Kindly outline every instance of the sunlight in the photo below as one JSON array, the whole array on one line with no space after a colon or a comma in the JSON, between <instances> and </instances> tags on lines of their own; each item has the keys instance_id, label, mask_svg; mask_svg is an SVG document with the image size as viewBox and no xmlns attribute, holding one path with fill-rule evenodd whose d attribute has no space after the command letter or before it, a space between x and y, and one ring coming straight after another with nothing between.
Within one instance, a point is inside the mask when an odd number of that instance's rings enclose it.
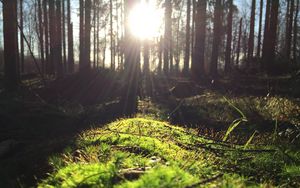
<instances>
[{"instance_id":1,"label":"sunlight","mask_svg":"<svg viewBox=\"0 0 300 188\"><path fill-rule=\"evenodd\" d=\"M149 39L160 36L161 32L161 28L163 21L163 11L160 9L156 8L154 1L150 1L153 3L151 3L143 1L142 2L136 5L131 11L129 19L129 23L131 31L133 35L141 39Z\"/></svg>"}]
</instances>

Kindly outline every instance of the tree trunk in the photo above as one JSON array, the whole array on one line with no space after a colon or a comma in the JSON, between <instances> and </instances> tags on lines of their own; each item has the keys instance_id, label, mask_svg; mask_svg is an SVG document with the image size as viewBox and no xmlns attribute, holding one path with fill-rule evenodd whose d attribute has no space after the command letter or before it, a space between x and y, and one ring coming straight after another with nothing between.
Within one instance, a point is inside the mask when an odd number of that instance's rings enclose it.
<instances>
[{"instance_id":1,"label":"tree trunk","mask_svg":"<svg viewBox=\"0 0 300 188\"><path fill-rule=\"evenodd\" d=\"M62 24L61 20L62 16L61 11L61 2L60 0L56 0L56 34L57 34L56 39L56 59L56 65L57 77L59 78L63 77L63 70L62 53Z\"/></svg>"},{"instance_id":2,"label":"tree trunk","mask_svg":"<svg viewBox=\"0 0 300 188\"><path fill-rule=\"evenodd\" d=\"M299 4L300 0L295 0L297 1L295 14L294 23L294 27L293 25L294 31L293 46L293 62L296 63L297 61L297 48L298 32L298 20L299 8Z\"/></svg>"},{"instance_id":3,"label":"tree trunk","mask_svg":"<svg viewBox=\"0 0 300 188\"><path fill-rule=\"evenodd\" d=\"M100 24L100 19L99 8L100 10L98 3L97 4L97 16L96 14L97 19L96 28L97 26L96 34L97 32L96 37L96 50L97 48L96 53L97 53L96 58L96 67L99 68L99 55L100 57L99 52L100 54L99 49L100 42L99 40Z\"/></svg>"},{"instance_id":4,"label":"tree trunk","mask_svg":"<svg viewBox=\"0 0 300 188\"><path fill-rule=\"evenodd\" d=\"M255 14L256 4L256 0L252 0L251 12L250 25L250 31L248 45L248 55L247 66L249 66L249 63L253 61L254 42L254 37L255 21Z\"/></svg>"},{"instance_id":5,"label":"tree trunk","mask_svg":"<svg viewBox=\"0 0 300 188\"><path fill-rule=\"evenodd\" d=\"M90 70L91 66L90 56L91 52L91 0L86 0L85 3L85 55L86 61L85 59L86 65L85 69Z\"/></svg>"},{"instance_id":6,"label":"tree trunk","mask_svg":"<svg viewBox=\"0 0 300 188\"><path fill-rule=\"evenodd\" d=\"M56 24L55 7L55 2L53 1L49 1L49 25L50 43L50 58L49 73L52 74L54 73L54 67L56 62L55 58L56 58Z\"/></svg>"},{"instance_id":7,"label":"tree trunk","mask_svg":"<svg viewBox=\"0 0 300 188\"><path fill-rule=\"evenodd\" d=\"M192 76L196 78L198 78L204 74L205 49L206 33L206 17L207 17L206 13L207 1L205 0L201 0L203 1L198 1L198 3L196 3L197 9L196 8L195 23L195 42L193 50L192 67L191 65Z\"/></svg>"},{"instance_id":8,"label":"tree trunk","mask_svg":"<svg viewBox=\"0 0 300 188\"><path fill-rule=\"evenodd\" d=\"M24 40L22 35L24 27L23 9L23 0L20 0L20 31L21 29L20 34L20 59L21 73L24 73L25 69L24 68Z\"/></svg>"},{"instance_id":9,"label":"tree trunk","mask_svg":"<svg viewBox=\"0 0 300 188\"><path fill-rule=\"evenodd\" d=\"M221 29L222 25L221 20L222 7L221 0L216 0L213 23L214 27L213 34L213 42L212 53L210 69L210 73L213 79L215 79L218 75L218 66L219 48L221 40Z\"/></svg>"},{"instance_id":10,"label":"tree trunk","mask_svg":"<svg viewBox=\"0 0 300 188\"><path fill-rule=\"evenodd\" d=\"M172 30L171 32L172 23L171 19L172 13L172 5L171 0L166 0L165 3L165 25L164 42L164 58L163 69L165 74L168 74L169 72L170 65L170 61L171 51L170 53L171 45L171 36Z\"/></svg>"},{"instance_id":11,"label":"tree trunk","mask_svg":"<svg viewBox=\"0 0 300 188\"><path fill-rule=\"evenodd\" d=\"M159 74L162 72L162 61L163 47L163 39L164 38L160 37L158 47L158 58L159 60L157 69Z\"/></svg>"},{"instance_id":12,"label":"tree trunk","mask_svg":"<svg viewBox=\"0 0 300 188\"><path fill-rule=\"evenodd\" d=\"M193 0L192 3L192 24L191 39L191 48L192 46L191 53L191 61L193 61L194 54L195 38L195 27L196 13L198 2L197 4L196 0Z\"/></svg>"},{"instance_id":13,"label":"tree trunk","mask_svg":"<svg viewBox=\"0 0 300 188\"><path fill-rule=\"evenodd\" d=\"M137 111L137 96L139 87L140 57L140 48L139 41L131 34L128 21L129 19L129 10L139 1L135 0L125 0L125 24L126 22L125 31L125 35L126 45L129 46L125 48L125 76L124 80L126 81L126 87L124 87L123 96L121 102L123 106L123 111L124 115L131 116Z\"/></svg>"},{"instance_id":14,"label":"tree trunk","mask_svg":"<svg viewBox=\"0 0 300 188\"><path fill-rule=\"evenodd\" d=\"M70 0L67 0L67 24L68 40L68 71L69 73L73 73L74 71L74 59L73 36L73 24L71 22L71 7Z\"/></svg>"},{"instance_id":15,"label":"tree trunk","mask_svg":"<svg viewBox=\"0 0 300 188\"><path fill-rule=\"evenodd\" d=\"M96 10L96 0L93 0L93 67L95 70L96 66L96 41L97 43L96 36L96 13L97 15Z\"/></svg>"},{"instance_id":16,"label":"tree trunk","mask_svg":"<svg viewBox=\"0 0 300 188\"><path fill-rule=\"evenodd\" d=\"M262 58L262 69L265 70L266 68L267 58L266 54L267 56L267 49L270 42L269 43L270 24L270 20L271 4L271 0L267 0L266 6L265 17L264 36L263 41Z\"/></svg>"},{"instance_id":17,"label":"tree trunk","mask_svg":"<svg viewBox=\"0 0 300 188\"><path fill-rule=\"evenodd\" d=\"M45 72L48 74L52 73L51 72L51 68L49 56L49 36L48 13L47 4L48 6L48 0L43 0L43 5L44 21L44 27L45 43Z\"/></svg>"},{"instance_id":18,"label":"tree trunk","mask_svg":"<svg viewBox=\"0 0 300 188\"><path fill-rule=\"evenodd\" d=\"M110 0L110 44L111 60L111 69L114 70L115 70L115 61L114 46L113 28L113 5L112 0Z\"/></svg>"},{"instance_id":19,"label":"tree trunk","mask_svg":"<svg viewBox=\"0 0 300 188\"><path fill-rule=\"evenodd\" d=\"M44 45L44 39L43 24L44 26L43 20L42 5L41 0L38 0L38 14L39 36L40 50L41 56L42 72L43 74L45 70L45 62Z\"/></svg>"},{"instance_id":20,"label":"tree trunk","mask_svg":"<svg viewBox=\"0 0 300 188\"><path fill-rule=\"evenodd\" d=\"M275 55L276 42L277 36L278 20L278 16L279 0L272 0L270 14L271 12L270 18L269 27L267 31L269 32L265 35L266 40L266 44L264 44L265 48L265 49L263 52L263 62L265 63L266 67L265 67L267 72L270 73L272 73L272 63L274 63L275 57L276 53Z\"/></svg>"},{"instance_id":21,"label":"tree trunk","mask_svg":"<svg viewBox=\"0 0 300 188\"><path fill-rule=\"evenodd\" d=\"M189 70L190 54L190 37L191 31L190 33L191 27L190 29L191 12L191 0L187 0L187 9L186 26L186 39L185 50L184 67L183 72L186 76L187 75Z\"/></svg>"},{"instance_id":22,"label":"tree trunk","mask_svg":"<svg viewBox=\"0 0 300 188\"><path fill-rule=\"evenodd\" d=\"M68 72L67 58L66 47L66 31L65 27L66 23L65 24L66 20L65 22L66 19L65 14L65 0L62 0L62 34L63 50L63 68L65 69L63 69L65 73Z\"/></svg>"},{"instance_id":23,"label":"tree trunk","mask_svg":"<svg viewBox=\"0 0 300 188\"><path fill-rule=\"evenodd\" d=\"M290 0L289 2L290 6L288 10L290 11L288 11L287 24L286 38L285 49L285 57L288 62L289 62L291 53L292 37L293 24L294 22L293 23L294 15L294 0Z\"/></svg>"},{"instance_id":24,"label":"tree trunk","mask_svg":"<svg viewBox=\"0 0 300 188\"><path fill-rule=\"evenodd\" d=\"M17 0L5 0L7 1L3 1L3 23L4 51L4 79L5 88L8 90L12 90L12 91L16 89L18 85L18 73L17 69L18 57L18 44L17 17Z\"/></svg>"},{"instance_id":25,"label":"tree trunk","mask_svg":"<svg viewBox=\"0 0 300 188\"><path fill-rule=\"evenodd\" d=\"M238 66L239 65L240 55L241 44L241 40L242 30L243 18L241 18L240 21L239 28L238 41L237 48L237 52L236 65Z\"/></svg>"},{"instance_id":26,"label":"tree trunk","mask_svg":"<svg viewBox=\"0 0 300 188\"><path fill-rule=\"evenodd\" d=\"M85 53L85 25L84 21L85 21L84 11L84 7L85 5L84 0L80 0L80 26L79 30L80 50L79 65L79 69L80 71L84 71L85 68L86 70Z\"/></svg>"},{"instance_id":27,"label":"tree trunk","mask_svg":"<svg viewBox=\"0 0 300 188\"><path fill-rule=\"evenodd\" d=\"M262 0L260 0L260 7L259 22L259 27L258 34L257 49L257 57L260 58L261 54L261 46L262 30L262 26L263 10L263 5L264 1Z\"/></svg>"},{"instance_id":28,"label":"tree trunk","mask_svg":"<svg viewBox=\"0 0 300 188\"><path fill-rule=\"evenodd\" d=\"M232 29L233 11L233 0L229 0L229 11L227 19L227 39L226 44L225 61L225 72L228 74L231 68L231 59L232 41Z\"/></svg>"}]
</instances>

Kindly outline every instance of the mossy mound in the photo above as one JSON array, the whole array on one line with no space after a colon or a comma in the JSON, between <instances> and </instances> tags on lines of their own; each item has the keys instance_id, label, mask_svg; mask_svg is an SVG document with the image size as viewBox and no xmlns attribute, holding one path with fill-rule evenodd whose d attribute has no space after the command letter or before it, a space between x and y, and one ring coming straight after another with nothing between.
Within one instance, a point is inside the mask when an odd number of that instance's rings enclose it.
<instances>
[{"instance_id":1,"label":"mossy mound","mask_svg":"<svg viewBox=\"0 0 300 188\"><path fill-rule=\"evenodd\" d=\"M269 184L279 184L271 177L264 177L259 180L251 173L247 173L253 166L262 173L269 170L268 165L280 164L276 172L276 178L292 177L289 173L299 170L295 164L291 162L295 168L292 169L285 165L283 154L276 152L271 146L260 152L251 152L259 149L253 146L248 146L253 150L247 150L240 146L208 140L197 135L192 129L188 130L173 126L167 123L148 119L138 118L132 119L123 119L109 124L103 128L95 128L84 132L79 136L75 147L67 149L64 153L57 156L53 156L49 162L53 165L54 169L47 179L40 182L39 187L115 187L119 188L136 187L214 187L242 187L249 186L260 187ZM293 179L288 179L296 183L298 178L297 174ZM270 160L267 155L273 155L275 160ZM294 156L287 154L292 158ZM299 159L299 156L294 158Z\"/></svg>"}]
</instances>

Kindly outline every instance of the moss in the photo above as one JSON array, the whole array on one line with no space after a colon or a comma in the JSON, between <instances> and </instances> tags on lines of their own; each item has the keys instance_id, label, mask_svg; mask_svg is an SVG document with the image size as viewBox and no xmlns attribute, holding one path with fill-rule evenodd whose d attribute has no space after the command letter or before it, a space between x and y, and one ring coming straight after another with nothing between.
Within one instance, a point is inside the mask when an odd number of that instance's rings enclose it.
<instances>
[{"instance_id":1,"label":"moss","mask_svg":"<svg viewBox=\"0 0 300 188\"><path fill-rule=\"evenodd\" d=\"M155 187L166 188L178 188L185 187L191 185L197 181L197 178L194 177L190 174L177 167L170 167L160 166L150 171L135 181L126 181L126 182L116 186L114 187L119 188L151 188Z\"/></svg>"},{"instance_id":2,"label":"moss","mask_svg":"<svg viewBox=\"0 0 300 188\"><path fill-rule=\"evenodd\" d=\"M71 164L66 167L61 169L56 173L52 176L51 176L45 181L38 186L41 187L58 187L56 186L63 187L87 187L85 186L92 187L111 187L112 185L112 180L114 176L115 172L115 166L112 164L84 164L79 163L77 164Z\"/></svg>"},{"instance_id":3,"label":"moss","mask_svg":"<svg viewBox=\"0 0 300 188\"><path fill-rule=\"evenodd\" d=\"M243 152L243 146L233 145L217 142L203 138L197 135L195 131L173 126L168 123L150 119L138 118L131 119L122 119L111 123L101 128L94 128L84 132L78 136L76 147L67 150L60 156L53 157L51 162L54 167L54 172L45 180L40 183L40 187L78 187L82 186L91 187L115 187L119 188L128 187L185 187L200 182L199 187L261 187L275 184L282 185L287 182L286 179L297 182L298 165L295 161L299 160L299 152L287 150L283 151L273 146L259 146L249 145L248 149L275 149L277 152ZM129 169L144 169L143 174L136 179L127 179L121 172ZM219 174L225 174L219 178L210 181L210 179Z\"/></svg>"}]
</instances>

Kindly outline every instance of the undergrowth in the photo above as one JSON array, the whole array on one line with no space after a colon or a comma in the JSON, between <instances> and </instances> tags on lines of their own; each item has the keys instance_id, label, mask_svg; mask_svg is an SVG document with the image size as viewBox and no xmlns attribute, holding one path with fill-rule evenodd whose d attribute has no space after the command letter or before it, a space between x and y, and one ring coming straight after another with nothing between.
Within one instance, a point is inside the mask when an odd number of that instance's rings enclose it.
<instances>
[{"instance_id":1,"label":"undergrowth","mask_svg":"<svg viewBox=\"0 0 300 188\"><path fill-rule=\"evenodd\" d=\"M123 119L113 122L102 128L93 128L79 135L75 146L67 149L62 153L50 158L49 162L53 168L52 173L39 183L39 187L115 187L119 188L130 187L243 187L249 186L254 187L289 186L300 186L300 153L299 149L271 145L257 146L248 143L247 148L242 145L235 145L231 143L211 140L199 136L195 130L173 126L168 123L151 119L135 118L131 119Z\"/></svg>"}]
</instances>

